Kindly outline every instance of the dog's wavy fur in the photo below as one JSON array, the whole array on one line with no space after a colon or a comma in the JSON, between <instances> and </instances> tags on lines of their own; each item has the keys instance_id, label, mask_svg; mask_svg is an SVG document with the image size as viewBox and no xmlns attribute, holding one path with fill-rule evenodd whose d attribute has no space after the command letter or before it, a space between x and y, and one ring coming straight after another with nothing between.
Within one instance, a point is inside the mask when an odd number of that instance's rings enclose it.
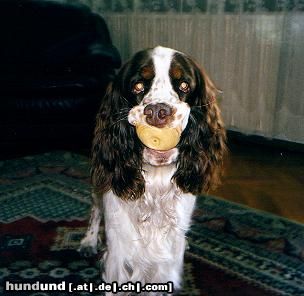
<instances>
[{"instance_id":1,"label":"dog's wavy fur","mask_svg":"<svg viewBox=\"0 0 304 296\"><path fill-rule=\"evenodd\" d=\"M102 101L96 121L96 126L92 152L92 179L95 190L101 193L111 190L122 199L135 200L143 196L145 185L141 170L142 166L142 145L136 135L134 127L129 124L127 120L122 120L121 110L129 110L139 102L127 100L128 95L125 90L126 72L130 70L132 60L123 67L123 68L113 83L109 87L105 97ZM189 101L189 105L192 106L188 125L182 136L181 140L178 146L179 150L177 169L173 177L179 187L187 193L199 194L210 189L218 184L222 173L223 156L226 150L226 134L216 100L217 89L214 84L203 69L198 67L190 58L189 63L193 65L195 71L196 89Z\"/></svg>"},{"instance_id":2,"label":"dog's wavy fur","mask_svg":"<svg viewBox=\"0 0 304 296\"><path fill-rule=\"evenodd\" d=\"M216 100L217 89L204 70L200 68L186 55L163 48L157 48L152 50L139 52L130 61L126 63L108 89L97 116L95 133L92 150L93 209L87 235L82 241L82 250L96 251L98 225L100 221L100 206L102 202L105 209L105 229L107 241L107 251L104 257L105 263L104 280L122 283L130 281L153 282L163 282L172 281L176 289L180 288L185 244L185 234L190 225L190 221L195 202L195 196L207 191L218 183L222 172L223 159L226 149L226 134ZM148 92L136 96L131 92L134 74L146 58L158 50L169 53L173 61L175 54L179 55L180 63L191 77L189 83L192 91L188 94L179 94L179 100L185 101L190 110L188 121L177 147L177 159L166 166L154 166L144 161L143 155L145 148L138 138L134 126L127 120L130 110L140 104ZM149 90L153 81L149 81L147 86ZM150 69L155 69L156 65L152 65Z\"/></svg>"}]
</instances>

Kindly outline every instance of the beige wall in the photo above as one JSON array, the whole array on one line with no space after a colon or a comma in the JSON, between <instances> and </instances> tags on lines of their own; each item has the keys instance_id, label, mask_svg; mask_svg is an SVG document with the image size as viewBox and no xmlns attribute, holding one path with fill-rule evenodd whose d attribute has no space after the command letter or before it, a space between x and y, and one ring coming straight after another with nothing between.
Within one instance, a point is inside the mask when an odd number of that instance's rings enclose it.
<instances>
[{"instance_id":1,"label":"beige wall","mask_svg":"<svg viewBox=\"0 0 304 296\"><path fill-rule=\"evenodd\" d=\"M248 13L241 10L234 14L223 12L224 6L224 0L216 1L220 4L215 13L207 8L208 12L174 13L168 11L164 13L146 12L137 11L134 5L131 11L125 6L125 11L121 13L110 11L104 12L105 6L100 6L101 2L97 0L82 0L81 2L88 4L96 11L102 14L108 24L113 41L125 61L135 52L143 48L159 45L171 47L187 53L195 58L204 67L216 83L224 92L220 103L223 115L227 128L249 134L255 134L278 139L304 143L304 13L299 10L280 11L281 7L274 7L279 11L265 12L265 7L259 7L260 11L253 13ZM234 9L243 9L240 5ZM140 3L139 0L131 3Z\"/></svg>"}]
</instances>

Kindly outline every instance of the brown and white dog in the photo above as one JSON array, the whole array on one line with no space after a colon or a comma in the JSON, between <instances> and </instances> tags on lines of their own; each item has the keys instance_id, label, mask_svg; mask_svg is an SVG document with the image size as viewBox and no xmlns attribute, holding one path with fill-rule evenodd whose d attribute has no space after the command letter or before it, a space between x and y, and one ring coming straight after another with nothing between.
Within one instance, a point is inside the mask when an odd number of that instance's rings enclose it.
<instances>
[{"instance_id":1,"label":"brown and white dog","mask_svg":"<svg viewBox=\"0 0 304 296\"><path fill-rule=\"evenodd\" d=\"M104 209L105 230L107 245L107 249L104 255L104 281L123 283L131 282L152 283L160 283L173 282L176 290L180 288L186 242L185 235L190 225L191 216L195 205L196 196L216 184L220 174L225 147L226 135L215 98L217 90L209 77L187 55L161 46L136 53L132 59L124 65L113 82L103 100L98 114L92 151L93 204L89 227L85 237L81 242L81 251L85 253L97 253L98 232L102 208ZM134 127L134 122L159 127L178 127L182 129L181 139L176 147L167 151L157 151L146 147L140 142Z\"/></svg>"}]
</instances>

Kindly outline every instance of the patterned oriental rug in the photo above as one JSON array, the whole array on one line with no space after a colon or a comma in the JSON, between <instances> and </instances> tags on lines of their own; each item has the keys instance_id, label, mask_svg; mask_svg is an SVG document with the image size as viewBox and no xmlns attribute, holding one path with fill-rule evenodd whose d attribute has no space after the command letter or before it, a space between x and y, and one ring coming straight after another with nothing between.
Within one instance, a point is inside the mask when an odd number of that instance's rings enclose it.
<instances>
[{"instance_id":1,"label":"patterned oriental rug","mask_svg":"<svg viewBox=\"0 0 304 296\"><path fill-rule=\"evenodd\" d=\"M77 292L72 295L91 296L99 293L88 290L84 283L101 284L99 256L87 259L80 256L77 251L80 240L85 232L90 205L89 165L86 157L66 152L56 152L0 162L0 295L60 296L69 295L68 286L77 287ZM180 295L232 296L287 295L297 296L304 295L304 226L266 213L257 211L210 196L200 196L193 220L193 225L189 234L189 248L185 256L184 287ZM57 291L43 289L54 289L51 285L34 290L38 283L57 283ZM15 283L31 284L32 291L24 291L28 286L19 286Z\"/></svg>"}]
</instances>

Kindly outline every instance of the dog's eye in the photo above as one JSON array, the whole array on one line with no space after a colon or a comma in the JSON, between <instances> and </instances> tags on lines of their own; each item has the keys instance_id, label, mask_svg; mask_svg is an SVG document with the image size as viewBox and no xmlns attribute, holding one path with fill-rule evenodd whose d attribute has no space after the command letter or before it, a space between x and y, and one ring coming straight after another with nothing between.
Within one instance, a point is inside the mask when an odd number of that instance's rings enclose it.
<instances>
[{"instance_id":1,"label":"dog's eye","mask_svg":"<svg viewBox=\"0 0 304 296\"><path fill-rule=\"evenodd\" d=\"M188 83L186 82L181 82L180 87L179 85L179 90L180 90L185 93L188 93L190 91L190 87Z\"/></svg>"},{"instance_id":2,"label":"dog's eye","mask_svg":"<svg viewBox=\"0 0 304 296\"><path fill-rule=\"evenodd\" d=\"M144 84L141 82L137 82L133 87L133 92L137 94L138 94L144 91Z\"/></svg>"}]
</instances>

